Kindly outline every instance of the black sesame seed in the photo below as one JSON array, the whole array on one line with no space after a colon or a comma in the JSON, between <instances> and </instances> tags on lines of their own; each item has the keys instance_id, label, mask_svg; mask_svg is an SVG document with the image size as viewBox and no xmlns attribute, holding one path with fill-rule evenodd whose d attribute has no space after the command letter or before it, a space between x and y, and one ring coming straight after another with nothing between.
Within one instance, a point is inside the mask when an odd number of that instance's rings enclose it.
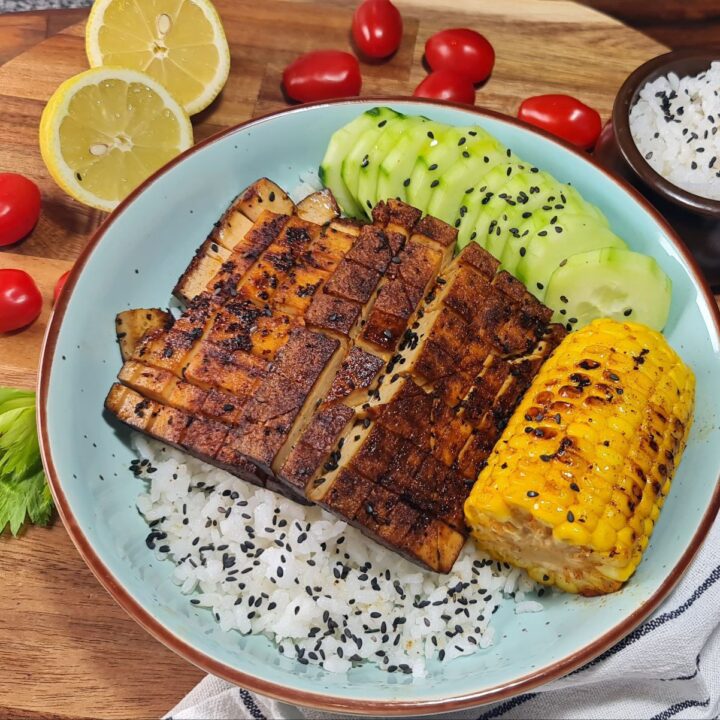
<instances>
[{"instance_id":1,"label":"black sesame seed","mask_svg":"<svg viewBox=\"0 0 720 720\"><path fill-rule=\"evenodd\" d=\"M438 186L440 181L436 179L436 180L433 181L430 186L432 188L434 188Z\"/></svg>"},{"instance_id":2,"label":"black sesame seed","mask_svg":"<svg viewBox=\"0 0 720 720\"><path fill-rule=\"evenodd\" d=\"M568 511L567 514L567 518L568 522L572 523L575 519L574 515L572 511Z\"/></svg>"},{"instance_id":3,"label":"black sesame seed","mask_svg":"<svg viewBox=\"0 0 720 720\"><path fill-rule=\"evenodd\" d=\"M539 495L538 491L530 490L528 491L527 492L527 496L531 498L538 497Z\"/></svg>"}]
</instances>

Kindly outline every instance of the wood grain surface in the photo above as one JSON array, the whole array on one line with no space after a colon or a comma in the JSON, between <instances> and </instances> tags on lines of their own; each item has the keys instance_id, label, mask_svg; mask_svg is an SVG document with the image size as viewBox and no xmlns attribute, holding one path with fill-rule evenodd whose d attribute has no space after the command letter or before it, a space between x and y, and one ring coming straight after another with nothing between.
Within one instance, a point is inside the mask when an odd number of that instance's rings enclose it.
<instances>
[{"instance_id":1,"label":"wood grain surface","mask_svg":"<svg viewBox=\"0 0 720 720\"><path fill-rule=\"evenodd\" d=\"M34 718L151 718L167 712L203 675L164 648L133 623L104 592L76 553L60 523L48 529L29 529L21 540L0 537L0 641L5 659L0 687L0 717ZM478 93L477 104L514 114L522 96L551 91L573 93L596 107L607 118L618 86L637 65L665 50L663 46L608 17L576 4L557 0L444 0L396 0L405 17L405 36L399 53L387 64L363 65L364 94L409 94L424 75L421 59L424 40L435 31L450 26L474 26L488 36L498 53L493 77ZM82 16L32 14L0 19L0 50L6 57L48 35L54 36L7 61L0 69L0 169L22 172L37 181L43 194L43 212L37 228L24 242L0 252L0 267L27 268L38 281L46 301L42 317L29 330L0 337L0 384L34 387L42 334L51 309L52 286L61 273L69 267L102 219L102 214L84 207L64 195L47 176L37 148L37 126L44 103L62 80L86 68L82 24L66 27L64 21ZM231 45L233 70L221 98L194 120L197 140L231 124L285 106L279 85L282 68L300 52L323 47L349 47L348 29L355 0L342 0L324 4L302 0L216 0Z\"/></svg>"}]
</instances>

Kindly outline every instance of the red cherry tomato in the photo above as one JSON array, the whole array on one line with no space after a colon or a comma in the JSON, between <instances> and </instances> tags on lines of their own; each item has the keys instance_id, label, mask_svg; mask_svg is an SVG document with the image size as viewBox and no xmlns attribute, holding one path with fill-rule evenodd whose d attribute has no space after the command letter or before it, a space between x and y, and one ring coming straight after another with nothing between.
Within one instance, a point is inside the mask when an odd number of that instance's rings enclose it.
<instances>
[{"instance_id":1,"label":"red cherry tomato","mask_svg":"<svg viewBox=\"0 0 720 720\"><path fill-rule=\"evenodd\" d=\"M493 47L485 37L476 31L465 28L443 30L433 35L426 41L425 50L425 57L433 71L446 70L467 76L472 83L481 83L488 78L494 68L495 54Z\"/></svg>"},{"instance_id":2,"label":"red cherry tomato","mask_svg":"<svg viewBox=\"0 0 720 720\"><path fill-rule=\"evenodd\" d=\"M300 102L309 102L358 95L360 91L362 82L359 64L356 58L349 53L335 50L317 50L301 56L287 66L283 74L283 85L288 95L293 99Z\"/></svg>"},{"instance_id":3,"label":"red cherry tomato","mask_svg":"<svg viewBox=\"0 0 720 720\"><path fill-rule=\"evenodd\" d=\"M366 0L358 6L353 16L352 27L352 35L358 49L365 55L372 58L385 58L396 52L402 40L403 24L401 15L397 8L388 0Z\"/></svg>"},{"instance_id":4,"label":"red cherry tomato","mask_svg":"<svg viewBox=\"0 0 720 720\"><path fill-rule=\"evenodd\" d=\"M39 218L41 198L39 189L35 183L21 175L14 173L0 173L0 246L10 245L25 237L33 228Z\"/></svg>"},{"instance_id":5,"label":"red cherry tomato","mask_svg":"<svg viewBox=\"0 0 720 720\"><path fill-rule=\"evenodd\" d=\"M64 287L68 277L71 271L67 271L58 278L54 290L54 303L57 303L59 297Z\"/></svg>"},{"instance_id":6,"label":"red cherry tomato","mask_svg":"<svg viewBox=\"0 0 720 720\"><path fill-rule=\"evenodd\" d=\"M412 95L416 97L438 99L467 104L474 104L475 98L475 89L473 83L465 76L446 70L439 70L429 74L417 87Z\"/></svg>"},{"instance_id":7,"label":"red cherry tomato","mask_svg":"<svg viewBox=\"0 0 720 720\"><path fill-rule=\"evenodd\" d=\"M40 314L42 307L42 296L32 277L27 273L18 269L0 269L0 333L8 332L22 328L34 322Z\"/></svg>"},{"instance_id":8,"label":"red cherry tomato","mask_svg":"<svg viewBox=\"0 0 720 720\"><path fill-rule=\"evenodd\" d=\"M519 109L518 116L521 120L547 131L579 147L589 150L594 146L600 134L602 128L601 117L597 111L571 96L559 94L547 94L528 98L522 102Z\"/></svg>"}]
</instances>

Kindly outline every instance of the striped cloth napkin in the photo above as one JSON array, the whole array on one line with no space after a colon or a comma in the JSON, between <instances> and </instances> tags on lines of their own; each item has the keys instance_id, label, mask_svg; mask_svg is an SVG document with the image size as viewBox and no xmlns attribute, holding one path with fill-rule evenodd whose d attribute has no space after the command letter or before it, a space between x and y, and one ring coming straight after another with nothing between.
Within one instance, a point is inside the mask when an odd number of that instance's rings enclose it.
<instances>
[{"instance_id":1,"label":"striped cloth napkin","mask_svg":"<svg viewBox=\"0 0 720 720\"><path fill-rule=\"evenodd\" d=\"M676 589L654 615L615 646L590 663L561 679L506 701L443 716L453 720L485 720L521 718L572 719L652 718L658 720L673 718L718 718L720 711L720 524L717 520L703 547ZM252 693L209 675L191 691L166 717L175 720L331 720L351 718L292 706Z\"/></svg>"}]
</instances>

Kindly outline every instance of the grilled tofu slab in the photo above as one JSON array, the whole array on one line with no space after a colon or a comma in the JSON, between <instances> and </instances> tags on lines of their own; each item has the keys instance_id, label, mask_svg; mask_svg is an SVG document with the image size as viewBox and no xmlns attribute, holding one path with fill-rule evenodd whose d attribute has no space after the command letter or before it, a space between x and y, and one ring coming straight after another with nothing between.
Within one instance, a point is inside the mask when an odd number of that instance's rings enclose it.
<instances>
[{"instance_id":1,"label":"grilled tofu slab","mask_svg":"<svg viewBox=\"0 0 720 720\"><path fill-rule=\"evenodd\" d=\"M141 308L120 312L116 317L116 335L123 361L129 360L140 340L152 332L157 331L170 330L175 320L169 311L155 308Z\"/></svg>"},{"instance_id":2,"label":"grilled tofu slab","mask_svg":"<svg viewBox=\"0 0 720 720\"><path fill-rule=\"evenodd\" d=\"M341 218L330 191L315 193L295 206L281 187L264 177L239 194L201 245L173 292L186 303L186 311L173 323L157 314L146 328L138 315L124 314L123 322L133 329L123 347L124 364L105 402L108 410L131 427L180 448L249 481L305 502L316 502L422 566L441 572L449 572L466 538L463 504L517 403L565 332L549 323L551 313L478 246L472 243L453 259L457 230L397 200L377 204L367 225Z\"/></svg>"}]
</instances>

